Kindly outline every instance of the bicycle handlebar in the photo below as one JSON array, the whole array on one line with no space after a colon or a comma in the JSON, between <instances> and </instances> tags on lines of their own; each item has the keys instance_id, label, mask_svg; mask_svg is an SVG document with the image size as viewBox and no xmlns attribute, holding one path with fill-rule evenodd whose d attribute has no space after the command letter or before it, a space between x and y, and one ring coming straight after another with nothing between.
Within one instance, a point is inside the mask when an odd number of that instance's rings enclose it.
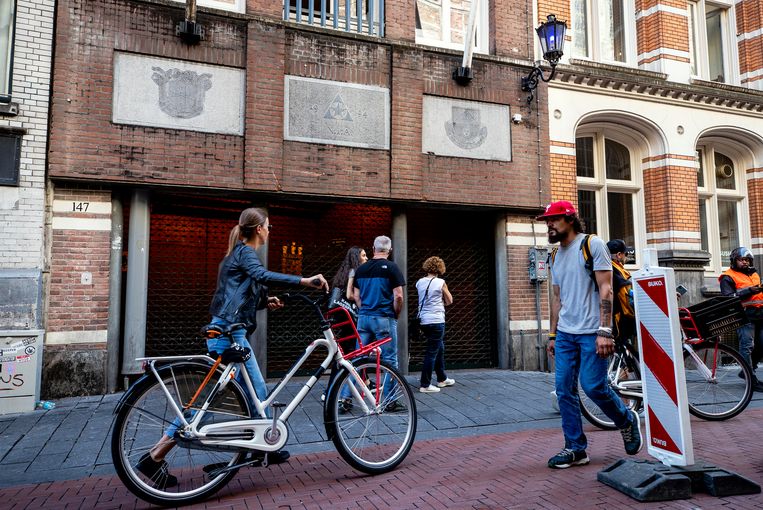
<instances>
[{"instance_id":1,"label":"bicycle handlebar","mask_svg":"<svg viewBox=\"0 0 763 510\"><path fill-rule=\"evenodd\" d=\"M327 293L323 293L315 300L313 300L305 294L301 292L293 294L289 293L285 293L281 296L287 301L298 299L303 301L309 304L318 317L322 324L326 321L320 307L327 301L329 294ZM317 278L312 281L315 282L320 282Z\"/></svg>"}]
</instances>

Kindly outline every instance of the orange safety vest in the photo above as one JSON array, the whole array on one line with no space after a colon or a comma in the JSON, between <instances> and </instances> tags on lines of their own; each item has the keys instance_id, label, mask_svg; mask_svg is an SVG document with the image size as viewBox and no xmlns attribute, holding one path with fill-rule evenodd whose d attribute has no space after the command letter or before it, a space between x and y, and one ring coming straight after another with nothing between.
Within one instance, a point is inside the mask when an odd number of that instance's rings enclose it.
<instances>
[{"instance_id":1,"label":"orange safety vest","mask_svg":"<svg viewBox=\"0 0 763 510\"><path fill-rule=\"evenodd\" d=\"M756 272L750 275L745 274L741 272L732 269L728 269L720 276L729 276L734 282L736 286L736 289L760 285L761 282L759 274ZM763 292L759 292L745 299L742 303L743 307L763 307Z\"/></svg>"}]
</instances>

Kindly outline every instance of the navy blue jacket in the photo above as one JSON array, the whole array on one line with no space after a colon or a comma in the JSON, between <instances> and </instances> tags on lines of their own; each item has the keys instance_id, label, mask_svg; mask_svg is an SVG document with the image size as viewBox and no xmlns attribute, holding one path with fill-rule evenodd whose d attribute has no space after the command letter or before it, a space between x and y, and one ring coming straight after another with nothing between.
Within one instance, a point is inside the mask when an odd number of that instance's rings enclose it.
<instances>
[{"instance_id":1,"label":"navy blue jacket","mask_svg":"<svg viewBox=\"0 0 763 510\"><path fill-rule=\"evenodd\" d=\"M223 259L219 268L217 286L210 308L210 313L232 323L239 322L246 323L251 331L256 323L256 311L267 306L267 284L276 284L299 285L302 277L268 271L262 264L254 249L242 242L238 242L231 253Z\"/></svg>"}]
</instances>

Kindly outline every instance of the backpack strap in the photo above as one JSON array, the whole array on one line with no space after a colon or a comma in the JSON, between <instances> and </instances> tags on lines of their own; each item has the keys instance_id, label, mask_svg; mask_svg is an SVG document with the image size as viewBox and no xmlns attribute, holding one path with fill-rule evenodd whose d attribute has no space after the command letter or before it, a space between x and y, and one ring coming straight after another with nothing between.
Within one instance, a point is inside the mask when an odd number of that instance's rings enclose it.
<instances>
[{"instance_id":1,"label":"backpack strap","mask_svg":"<svg viewBox=\"0 0 763 510\"><path fill-rule=\"evenodd\" d=\"M595 272L593 268L594 261L593 260L591 248L591 239L596 236L593 234L586 234L582 242L580 247L584 260L584 266L592 280L594 284L595 289L598 293L598 283L596 279Z\"/></svg>"}]
</instances>

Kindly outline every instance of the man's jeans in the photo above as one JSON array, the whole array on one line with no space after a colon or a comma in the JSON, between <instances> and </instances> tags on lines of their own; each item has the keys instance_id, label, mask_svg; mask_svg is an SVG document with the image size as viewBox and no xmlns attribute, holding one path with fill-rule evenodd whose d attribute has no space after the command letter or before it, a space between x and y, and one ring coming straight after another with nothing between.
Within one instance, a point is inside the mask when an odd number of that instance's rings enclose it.
<instances>
[{"instance_id":1,"label":"man's jeans","mask_svg":"<svg viewBox=\"0 0 763 510\"><path fill-rule=\"evenodd\" d=\"M562 427L565 438L565 447L575 451L581 451L587 449L587 439L582 429L582 421L578 391L578 378L587 396L611 419L618 428L625 428L630 422L630 415L622 401L609 386L607 380L607 360L599 357L596 353L596 334L575 335L557 331L555 346L555 360L556 392L562 420Z\"/></svg>"},{"instance_id":2,"label":"man's jeans","mask_svg":"<svg viewBox=\"0 0 763 510\"><path fill-rule=\"evenodd\" d=\"M391 341L386 343L381 346L381 359L397 369L398 367L397 332L397 320L389 317L383 317L367 316L361 315L358 319L358 323L357 327L359 335L364 346L377 340L383 339L387 337L392 337ZM391 395L395 389L393 380L386 380L384 386L383 391L385 395Z\"/></svg>"},{"instance_id":3,"label":"man's jeans","mask_svg":"<svg viewBox=\"0 0 763 510\"><path fill-rule=\"evenodd\" d=\"M755 367L760 359L763 347L763 325L758 321L752 321L737 329L739 344L739 351L743 358L750 366L753 371L753 376L755 376Z\"/></svg>"}]
</instances>

